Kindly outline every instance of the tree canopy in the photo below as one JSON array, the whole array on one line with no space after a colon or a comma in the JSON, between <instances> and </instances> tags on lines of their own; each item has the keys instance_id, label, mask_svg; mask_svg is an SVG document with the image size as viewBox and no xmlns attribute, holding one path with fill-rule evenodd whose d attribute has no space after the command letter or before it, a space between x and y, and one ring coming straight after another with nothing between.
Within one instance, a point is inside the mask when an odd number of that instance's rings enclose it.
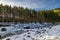
<instances>
[{"instance_id":1,"label":"tree canopy","mask_svg":"<svg viewBox=\"0 0 60 40\"><path fill-rule=\"evenodd\" d=\"M60 15L59 17L60 13L60 8L53 9L51 10L41 10L37 11L32 9L30 9L26 7L26 8L14 6L15 7L11 7L11 5L9 6L10 5L6 5L0 4L0 22L60 22Z\"/></svg>"}]
</instances>

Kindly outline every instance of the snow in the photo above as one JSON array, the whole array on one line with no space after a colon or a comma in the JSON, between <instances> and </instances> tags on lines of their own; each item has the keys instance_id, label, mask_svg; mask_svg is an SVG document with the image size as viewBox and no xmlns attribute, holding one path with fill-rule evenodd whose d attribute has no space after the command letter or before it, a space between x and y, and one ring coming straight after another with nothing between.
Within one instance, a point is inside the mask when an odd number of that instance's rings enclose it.
<instances>
[{"instance_id":1,"label":"snow","mask_svg":"<svg viewBox=\"0 0 60 40\"><path fill-rule=\"evenodd\" d=\"M47 27L45 28L40 29L42 28L36 29L24 29L22 30L26 31L21 34L11 36L1 39L3 40L7 40L9 38L11 40L60 40L60 25L55 25L57 26L53 26L52 28Z\"/></svg>"}]
</instances>

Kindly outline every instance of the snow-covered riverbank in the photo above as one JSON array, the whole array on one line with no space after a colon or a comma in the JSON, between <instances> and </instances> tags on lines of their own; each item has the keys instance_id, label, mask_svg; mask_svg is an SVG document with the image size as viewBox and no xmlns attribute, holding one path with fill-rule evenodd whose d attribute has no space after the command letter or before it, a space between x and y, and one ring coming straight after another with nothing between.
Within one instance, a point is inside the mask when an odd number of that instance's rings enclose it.
<instances>
[{"instance_id":1,"label":"snow-covered riverbank","mask_svg":"<svg viewBox=\"0 0 60 40\"><path fill-rule=\"evenodd\" d=\"M2 39L3 40L8 40L6 39L15 40L60 40L60 25L56 25L56 26L51 27L53 28L50 28L46 27L48 28L36 29L23 29L26 31L28 31L23 33L22 34L10 36Z\"/></svg>"}]
</instances>

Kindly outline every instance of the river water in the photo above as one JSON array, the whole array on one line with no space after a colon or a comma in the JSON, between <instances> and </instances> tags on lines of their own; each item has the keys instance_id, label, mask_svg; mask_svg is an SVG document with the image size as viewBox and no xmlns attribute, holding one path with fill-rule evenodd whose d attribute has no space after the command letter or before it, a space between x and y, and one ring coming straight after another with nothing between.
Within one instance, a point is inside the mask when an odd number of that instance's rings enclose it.
<instances>
[{"instance_id":1,"label":"river water","mask_svg":"<svg viewBox=\"0 0 60 40\"><path fill-rule=\"evenodd\" d=\"M4 38L2 38L2 40L7 40L9 38L10 40L60 40L60 25L56 25L51 23L42 23L41 25L40 23L25 23L25 24L21 24L21 23L14 24L14 23L9 23L10 24L6 23L6 25L8 24L9 26L2 26L0 27L0 35L2 35L2 37L4 37ZM6 28L6 31L1 31L2 28ZM5 35L6 37L4 37ZM6 35L7 35L7 36ZM1 39L0 39L1 40Z\"/></svg>"}]
</instances>

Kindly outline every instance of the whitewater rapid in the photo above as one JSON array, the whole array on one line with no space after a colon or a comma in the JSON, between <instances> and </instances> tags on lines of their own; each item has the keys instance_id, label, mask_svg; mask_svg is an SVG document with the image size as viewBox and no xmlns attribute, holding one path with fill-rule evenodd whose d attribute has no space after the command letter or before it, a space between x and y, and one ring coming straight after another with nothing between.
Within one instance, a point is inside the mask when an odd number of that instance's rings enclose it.
<instances>
[{"instance_id":1,"label":"whitewater rapid","mask_svg":"<svg viewBox=\"0 0 60 40\"><path fill-rule=\"evenodd\" d=\"M60 40L60 25L55 25L57 26L53 26L52 28L45 27L47 28L37 29L23 29L26 31L28 32L26 32L22 33L22 34L10 36L2 39L3 40L8 40L6 39L15 40ZM28 30L29 31L27 31L27 30Z\"/></svg>"}]
</instances>

